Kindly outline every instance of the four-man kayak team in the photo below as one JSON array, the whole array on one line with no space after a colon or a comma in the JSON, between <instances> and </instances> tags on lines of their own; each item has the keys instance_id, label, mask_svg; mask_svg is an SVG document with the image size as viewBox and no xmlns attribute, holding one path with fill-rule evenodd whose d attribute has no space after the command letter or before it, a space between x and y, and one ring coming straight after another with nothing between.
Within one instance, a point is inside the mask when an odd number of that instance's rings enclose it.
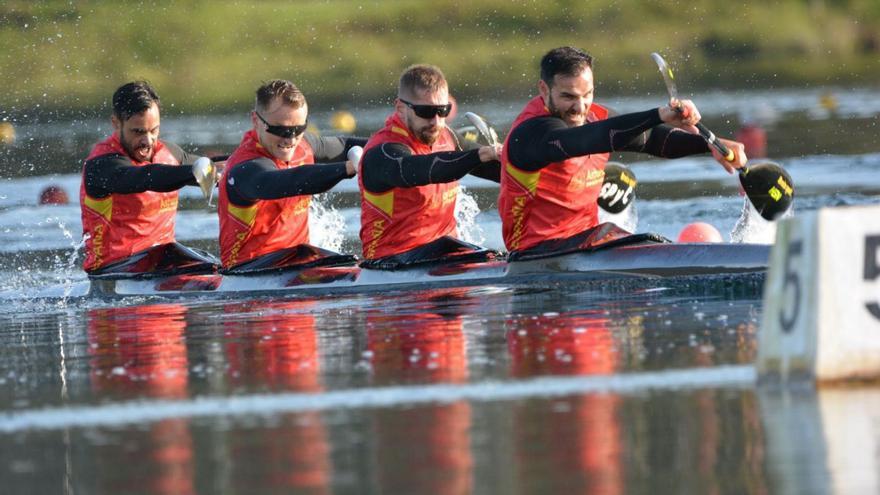
<instances>
[{"instance_id":1,"label":"four-man kayak team","mask_svg":"<svg viewBox=\"0 0 880 495\"><path fill-rule=\"evenodd\" d=\"M618 116L594 101L592 57L577 48L563 47L551 50L541 59L538 95L529 101L515 120L504 144L478 146L460 139L445 123L452 109L447 81L439 68L429 65L412 65L401 75L393 111L372 138L320 137L307 131L309 109L304 94L290 81L272 80L258 88L249 130L230 157L212 157L223 170L219 177L219 238L222 270L230 272L283 250L309 243L308 216L310 196L327 191L341 181L357 175L361 197L361 238L364 267L395 267L397 262L465 251L487 253L481 248L456 240L455 206L459 179L470 174L500 183L498 206L505 246L512 252L527 250L543 242L573 237L598 225L597 199L603 182L605 165L611 151L637 151L669 159L708 152L730 173L747 161L742 143L720 139L736 156L731 163L707 145L694 128L701 116L691 100L670 101L667 106ZM113 96L112 135L94 147L84 163L81 202L85 249L84 268L92 277L126 271L146 260L173 255L170 263L189 272L212 271L216 261L209 254L175 243L174 224L179 188L197 184L194 164L198 157L159 139L160 99L145 81L122 85Z\"/></svg>"}]
</instances>

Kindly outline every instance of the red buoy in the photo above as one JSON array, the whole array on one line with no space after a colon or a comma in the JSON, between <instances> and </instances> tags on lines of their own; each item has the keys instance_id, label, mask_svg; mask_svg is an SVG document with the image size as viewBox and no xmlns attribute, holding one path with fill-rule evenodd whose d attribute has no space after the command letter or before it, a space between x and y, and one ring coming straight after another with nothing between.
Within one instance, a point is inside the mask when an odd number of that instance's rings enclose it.
<instances>
[{"instance_id":1,"label":"red buoy","mask_svg":"<svg viewBox=\"0 0 880 495\"><path fill-rule=\"evenodd\" d=\"M44 205L62 205L67 204L69 200L66 192L61 188L57 186L48 186L40 192L39 200L39 204Z\"/></svg>"},{"instance_id":2,"label":"red buoy","mask_svg":"<svg viewBox=\"0 0 880 495\"><path fill-rule=\"evenodd\" d=\"M683 228L679 234L677 241L681 243L695 243L722 242L723 238L718 230L710 224L702 222L695 222L687 225Z\"/></svg>"}]
</instances>

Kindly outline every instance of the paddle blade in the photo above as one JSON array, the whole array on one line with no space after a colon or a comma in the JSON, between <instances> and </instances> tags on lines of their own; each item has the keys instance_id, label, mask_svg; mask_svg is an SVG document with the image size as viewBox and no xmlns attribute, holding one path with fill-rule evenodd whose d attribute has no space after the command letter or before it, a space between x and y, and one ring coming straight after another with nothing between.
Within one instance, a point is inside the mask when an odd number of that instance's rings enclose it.
<instances>
[{"instance_id":1,"label":"paddle blade","mask_svg":"<svg viewBox=\"0 0 880 495\"><path fill-rule=\"evenodd\" d=\"M192 167L192 172L205 197L209 202L212 195L213 189L217 181L217 171L210 159L206 157L199 157L194 163Z\"/></svg>"},{"instance_id":2,"label":"paddle blade","mask_svg":"<svg viewBox=\"0 0 880 495\"><path fill-rule=\"evenodd\" d=\"M466 112L465 116L478 132L482 142L488 145L494 145L499 143L499 138L494 128L484 119L480 116L472 112Z\"/></svg>"},{"instance_id":3,"label":"paddle blade","mask_svg":"<svg viewBox=\"0 0 880 495\"><path fill-rule=\"evenodd\" d=\"M739 174L740 182L747 196L755 208L764 219L772 221L789 210L792 204L794 195L794 185L790 175L782 166L773 162L764 162L741 169Z\"/></svg>"},{"instance_id":4,"label":"paddle blade","mask_svg":"<svg viewBox=\"0 0 880 495\"><path fill-rule=\"evenodd\" d=\"M630 169L621 163L613 162L607 162L605 169L605 175L602 187L597 201L599 206L604 210L610 213L616 214L621 212L635 200L635 190L637 183L636 177Z\"/></svg>"}]
</instances>

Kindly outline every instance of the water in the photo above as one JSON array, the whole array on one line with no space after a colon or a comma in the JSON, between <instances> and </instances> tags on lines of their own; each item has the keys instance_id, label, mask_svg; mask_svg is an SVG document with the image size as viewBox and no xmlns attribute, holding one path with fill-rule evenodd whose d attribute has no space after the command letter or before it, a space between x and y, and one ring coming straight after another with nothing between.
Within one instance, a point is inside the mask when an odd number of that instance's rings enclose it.
<instances>
[{"instance_id":1,"label":"water","mask_svg":"<svg viewBox=\"0 0 880 495\"><path fill-rule=\"evenodd\" d=\"M37 192L48 182L61 184L75 199L79 177L73 174L5 178L0 191L0 478L9 493L708 493L875 493L880 491L880 389L874 386L816 390L809 386L770 389L756 386L753 366L762 308L760 279L543 284L522 288L493 286L313 298L187 299L130 298L110 303L86 298L34 298L44 286L71 287L86 280L78 268L79 205L35 207ZM640 231L654 231L673 239L688 221L711 222L730 240L744 207L734 179L705 157L673 161L627 160L640 180L634 220ZM824 206L877 203L880 192L880 153L870 152L809 154L782 159L798 186L795 215ZM317 200L312 228L318 244L354 252L359 221L353 181ZM458 208L469 239L500 249L500 225L494 203L497 189L478 179L465 181L468 196ZM216 250L216 216L193 187L185 192L178 224L178 239Z\"/></svg>"}]
</instances>

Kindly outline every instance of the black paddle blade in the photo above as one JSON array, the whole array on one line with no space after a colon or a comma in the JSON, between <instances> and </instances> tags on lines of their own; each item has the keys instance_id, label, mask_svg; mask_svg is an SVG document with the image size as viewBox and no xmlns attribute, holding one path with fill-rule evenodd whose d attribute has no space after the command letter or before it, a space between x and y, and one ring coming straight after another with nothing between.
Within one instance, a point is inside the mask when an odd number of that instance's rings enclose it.
<instances>
[{"instance_id":1,"label":"black paddle blade","mask_svg":"<svg viewBox=\"0 0 880 495\"><path fill-rule=\"evenodd\" d=\"M763 218L770 221L774 220L791 208L794 195L794 185L790 174L779 164L772 162L764 162L741 169L739 174L740 182L747 196L755 208Z\"/></svg>"},{"instance_id":2,"label":"black paddle blade","mask_svg":"<svg viewBox=\"0 0 880 495\"><path fill-rule=\"evenodd\" d=\"M636 177L631 170L621 163L615 162L607 162L605 169L605 175L602 187L597 201L599 206L604 210L610 213L616 214L622 211L634 201L635 197L635 190L637 183Z\"/></svg>"}]
</instances>

